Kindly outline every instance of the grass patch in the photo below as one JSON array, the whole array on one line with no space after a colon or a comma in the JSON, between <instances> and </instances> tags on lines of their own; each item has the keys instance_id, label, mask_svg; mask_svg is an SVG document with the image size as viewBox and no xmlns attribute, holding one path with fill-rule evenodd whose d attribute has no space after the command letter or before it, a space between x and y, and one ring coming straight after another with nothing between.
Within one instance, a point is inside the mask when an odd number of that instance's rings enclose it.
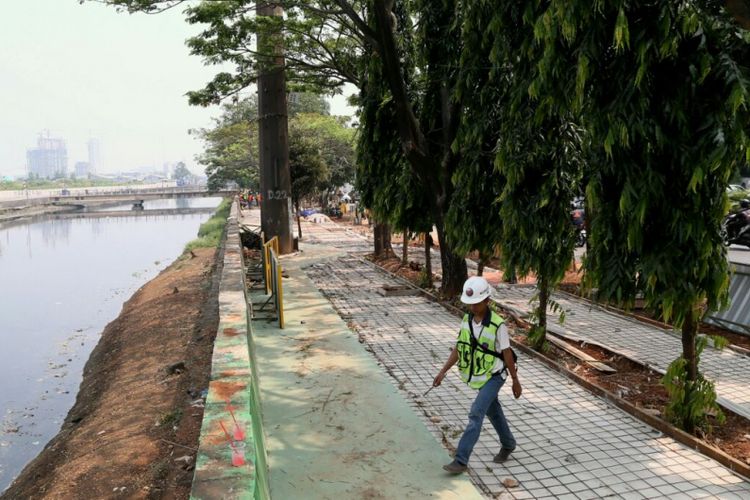
<instances>
[{"instance_id":1,"label":"grass patch","mask_svg":"<svg viewBox=\"0 0 750 500\"><path fill-rule=\"evenodd\" d=\"M161 416L160 422L160 426L171 428L177 425L182 417L182 409L178 408L172 411L165 414Z\"/></svg>"},{"instance_id":2,"label":"grass patch","mask_svg":"<svg viewBox=\"0 0 750 500\"><path fill-rule=\"evenodd\" d=\"M215 248L219 246L231 207L232 198L225 198L220 204L211 218L201 225L198 231L198 238L191 241L185 246L184 253L185 253L197 248Z\"/></svg>"}]
</instances>

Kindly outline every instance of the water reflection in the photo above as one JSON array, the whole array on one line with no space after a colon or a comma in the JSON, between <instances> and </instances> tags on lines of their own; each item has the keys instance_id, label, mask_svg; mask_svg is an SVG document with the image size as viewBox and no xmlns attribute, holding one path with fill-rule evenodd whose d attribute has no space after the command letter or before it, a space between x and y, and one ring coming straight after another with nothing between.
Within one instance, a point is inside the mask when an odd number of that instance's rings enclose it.
<instances>
[{"instance_id":1,"label":"water reflection","mask_svg":"<svg viewBox=\"0 0 750 500\"><path fill-rule=\"evenodd\" d=\"M68 244L72 225L72 221L68 220L60 220L52 223L33 224L26 226L28 234L34 231L41 231L42 240L45 245L54 249L59 244ZM31 245L34 240L34 237L27 237L27 244Z\"/></svg>"},{"instance_id":2,"label":"water reflection","mask_svg":"<svg viewBox=\"0 0 750 500\"><path fill-rule=\"evenodd\" d=\"M204 208L217 206L223 198L219 197L196 198L180 197L179 198L150 200L145 200L143 206L145 210L166 209ZM128 202L100 209L92 208L88 211L115 211L130 210L133 206L133 202Z\"/></svg>"},{"instance_id":3,"label":"water reflection","mask_svg":"<svg viewBox=\"0 0 750 500\"><path fill-rule=\"evenodd\" d=\"M106 324L117 316L124 301L180 254L186 242L196 237L199 224L209 218L208 214L48 220L0 229L0 385L0 491L6 488L8 484L58 430L67 412L74 402L83 366Z\"/></svg>"}]
</instances>

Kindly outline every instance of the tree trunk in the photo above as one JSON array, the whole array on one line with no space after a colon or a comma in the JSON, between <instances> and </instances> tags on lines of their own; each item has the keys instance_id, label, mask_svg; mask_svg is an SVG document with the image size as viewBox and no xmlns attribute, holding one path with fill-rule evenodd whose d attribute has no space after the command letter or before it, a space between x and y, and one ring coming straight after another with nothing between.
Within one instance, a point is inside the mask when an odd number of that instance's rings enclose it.
<instances>
[{"instance_id":1,"label":"tree trunk","mask_svg":"<svg viewBox=\"0 0 750 500\"><path fill-rule=\"evenodd\" d=\"M477 265L477 276L482 276L485 265L485 262L486 258L480 253Z\"/></svg>"},{"instance_id":2,"label":"tree trunk","mask_svg":"<svg viewBox=\"0 0 750 500\"><path fill-rule=\"evenodd\" d=\"M403 233L403 237L402 258L402 263L404 266L408 264L408 230L405 229Z\"/></svg>"},{"instance_id":3,"label":"tree trunk","mask_svg":"<svg viewBox=\"0 0 750 500\"><path fill-rule=\"evenodd\" d=\"M420 121L415 112L403 77L402 64L395 33L392 27L392 2L379 0L372 3L372 11L377 28L366 33L376 47L383 64L383 76L388 83L398 118L399 135L404 156L410 164L416 177L432 189L431 209L440 245L442 272L442 293L447 296L454 296L459 294L467 277L467 269L464 256L455 254L445 237L444 219L449 207L452 187L451 181L453 168L457 165L458 156L453 152L452 147L460 121L461 109L460 104L451 100L452 94L447 82L439 82L440 92L433 97L440 97L441 110L439 118L440 124L433 140L443 154L436 155L431 152L430 142L421 127Z\"/></svg>"},{"instance_id":4,"label":"tree trunk","mask_svg":"<svg viewBox=\"0 0 750 500\"><path fill-rule=\"evenodd\" d=\"M452 297L460 294L464 283L468 276L467 268L464 256L456 254L446 240L442 216L439 221L437 219L435 225L437 229L440 248L442 269L442 283L441 290L444 295Z\"/></svg>"},{"instance_id":5,"label":"tree trunk","mask_svg":"<svg viewBox=\"0 0 750 500\"><path fill-rule=\"evenodd\" d=\"M681 331L682 335L683 357L686 361L686 386L697 380L698 372L696 350L696 337L698 324L694 315L694 310L691 308L686 315ZM683 419L683 429L688 433L693 434L695 430L692 420L687 417ZM690 405L688 400L692 397L692 391L685 390L684 395L685 400L684 403L686 407Z\"/></svg>"},{"instance_id":6,"label":"tree trunk","mask_svg":"<svg viewBox=\"0 0 750 500\"><path fill-rule=\"evenodd\" d=\"M295 201L296 212L296 216L298 227L298 236L300 240L302 239L302 235L300 217L300 211L299 200Z\"/></svg>"},{"instance_id":7,"label":"tree trunk","mask_svg":"<svg viewBox=\"0 0 750 500\"><path fill-rule=\"evenodd\" d=\"M278 237L280 254L287 254L294 251L292 234L293 230L290 169L289 164L288 125L284 49L281 28L275 26L269 30L263 30L258 37L258 123L260 180L262 196L261 211L261 227L267 238ZM256 8L257 15L283 19L283 9L279 4L257 3ZM273 56L260 56L265 53Z\"/></svg>"},{"instance_id":8,"label":"tree trunk","mask_svg":"<svg viewBox=\"0 0 750 500\"><path fill-rule=\"evenodd\" d=\"M384 257L393 252L391 244L391 233L389 225L377 222L376 221L374 229L374 252L376 258Z\"/></svg>"},{"instance_id":9,"label":"tree trunk","mask_svg":"<svg viewBox=\"0 0 750 500\"><path fill-rule=\"evenodd\" d=\"M534 346L537 350L541 350L544 345L546 337L547 315L547 307L549 296L549 285L546 279L543 278L539 280L539 299L538 322L539 333L534 342Z\"/></svg>"},{"instance_id":10,"label":"tree trunk","mask_svg":"<svg viewBox=\"0 0 750 500\"><path fill-rule=\"evenodd\" d=\"M428 280L427 287L432 288L433 287L431 253L431 249L433 245L431 234L429 232L425 234L424 240L425 250L425 273Z\"/></svg>"},{"instance_id":11,"label":"tree trunk","mask_svg":"<svg viewBox=\"0 0 750 500\"><path fill-rule=\"evenodd\" d=\"M698 372L696 354L696 337L698 324L695 319L693 310L691 309L686 316L682 328L682 336L683 356L687 363L687 380L694 381L697 379Z\"/></svg>"}]
</instances>

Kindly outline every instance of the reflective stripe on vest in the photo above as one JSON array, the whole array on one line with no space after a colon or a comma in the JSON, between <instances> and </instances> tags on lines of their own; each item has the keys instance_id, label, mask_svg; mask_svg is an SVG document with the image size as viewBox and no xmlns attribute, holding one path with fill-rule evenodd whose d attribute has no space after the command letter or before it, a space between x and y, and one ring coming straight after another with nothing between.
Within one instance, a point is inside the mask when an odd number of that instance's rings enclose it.
<instances>
[{"instance_id":1,"label":"reflective stripe on vest","mask_svg":"<svg viewBox=\"0 0 750 500\"><path fill-rule=\"evenodd\" d=\"M474 389L479 389L490 379L495 363L496 357L490 354L483 353L478 349L472 349L471 334L469 326L469 315L467 314L463 319L456 347L458 356L458 367L462 380ZM497 339L497 330L504 322L503 318L491 310L490 324L483 327L477 343L492 351L496 351Z\"/></svg>"}]
</instances>

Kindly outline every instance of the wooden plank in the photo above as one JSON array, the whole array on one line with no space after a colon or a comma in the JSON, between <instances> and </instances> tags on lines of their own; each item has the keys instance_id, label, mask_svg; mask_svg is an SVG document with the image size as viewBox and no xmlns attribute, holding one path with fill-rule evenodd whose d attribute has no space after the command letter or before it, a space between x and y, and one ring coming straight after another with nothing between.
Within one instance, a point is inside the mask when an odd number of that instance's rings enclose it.
<instances>
[{"instance_id":1,"label":"wooden plank","mask_svg":"<svg viewBox=\"0 0 750 500\"><path fill-rule=\"evenodd\" d=\"M562 349L591 366L599 371L606 373L616 373L616 370L605 363L597 360L588 354L572 346L563 340L552 335L548 335L547 340L558 347Z\"/></svg>"},{"instance_id":2,"label":"wooden plank","mask_svg":"<svg viewBox=\"0 0 750 500\"><path fill-rule=\"evenodd\" d=\"M383 288L377 289L377 293L385 297L392 297L407 296L420 295L421 291L417 288L412 288L407 286L397 285L399 286L387 285L383 285Z\"/></svg>"}]
</instances>

